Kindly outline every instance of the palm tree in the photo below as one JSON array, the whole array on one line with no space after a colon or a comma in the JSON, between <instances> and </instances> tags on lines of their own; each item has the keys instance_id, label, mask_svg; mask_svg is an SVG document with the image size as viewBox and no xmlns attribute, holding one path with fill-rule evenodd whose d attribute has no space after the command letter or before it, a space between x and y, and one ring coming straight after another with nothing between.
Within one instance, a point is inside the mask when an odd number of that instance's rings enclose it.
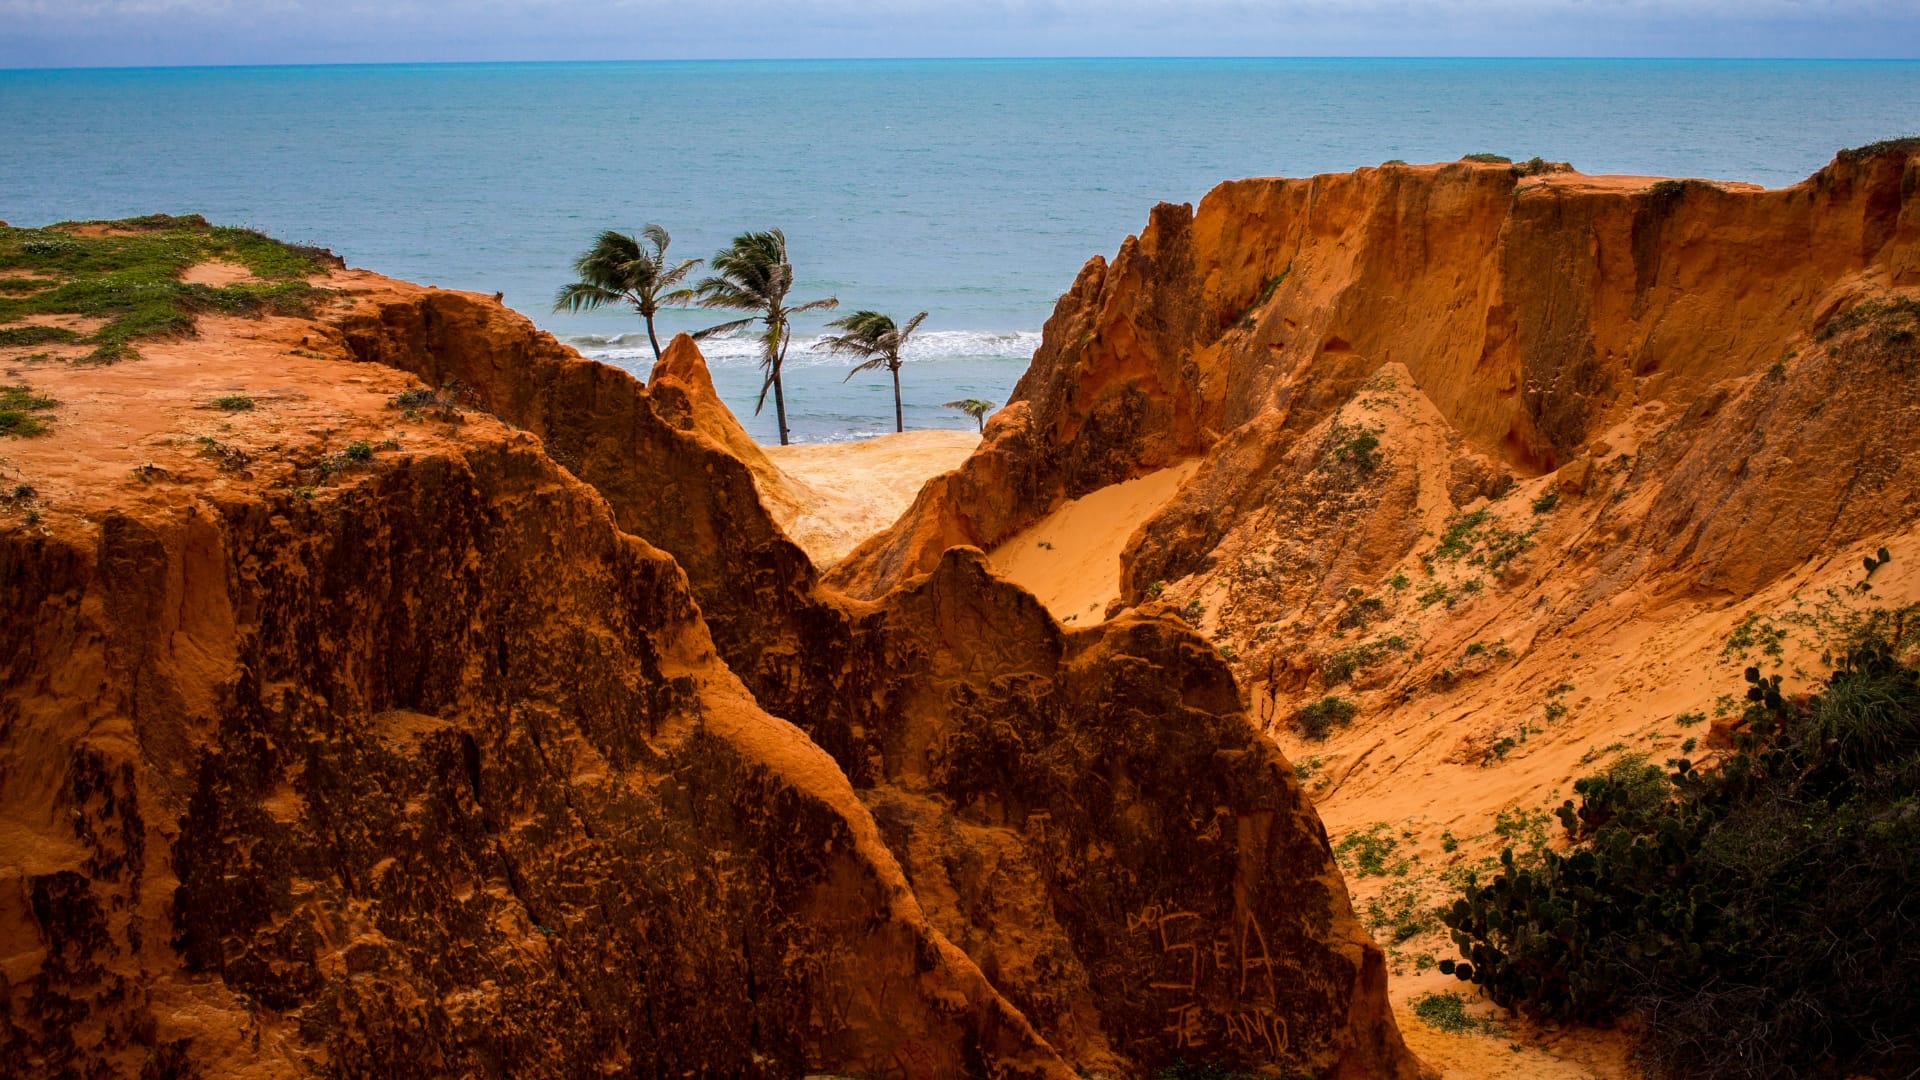
<instances>
[{"instance_id":1,"label":"palm tree","mask_svg":"<svg viewBox=\"0 0 1920 1080\"><path fill-rule=\"evenodd\" d=\"M653 319L660 307L684 306L693 299L692 289L675 289L703 259L689 259L669 267L665 257L671 238L664 228L650 223L642 229L645 244L633 236L612 230L602 231L592 247L578 257L573 265L580 280L562 287L555 296L554 310L577 313L624 301L643 317L657 362L661 354Z\"/></svg>"},{"instance_id":2,"label":"palm tree","mask_svg":"<svg viewBox=\"0 0 1920 1080\"><path fill-rule=\"evenodd\" d=\"M946 403L942 406L964 412L975 419L982 434L984 430L984 417L995 407L996 403L979 399L962 399Z\"/></svg>"},{"instance_id":3,"label":"palm tree","mask_svg":"<svg viewBox=\"0 0 1920 1080\"><path fill-rule=\"evenodd\" d=\"M825 337L815 347L834 353L850 353L864 359L847 375L847 380L864 371L884 367L892 376L896 410L896 432L904 432L904 426L899 377L901 354L912 334L928 315L926 311L919 312L903 327L897 326L891 317L877 311L862 310L830 322L829 326L845 330L845 334Z\"/></svg>"},{"instance_id":4,"label":"palm tree","mask_svg":"<svg viewBox=\"0 0 1920 1080\"><path fill-rule=\"evenodd\" d=\"M836 308L837 298L829 297L789 307L786 299L793 281L793 269L788 259L784 234L778 229L740 234L710 261L715 273L694 286L700 307L756 311L760 314L711 327L694 334L698 338L742 328L756 321L764 322L761 365L767 374L754 413L761 413L769 387L775 396L780 445L789 444L781 372L790 338L790 316L810 311Z\"/></svg>"}]
</instances>

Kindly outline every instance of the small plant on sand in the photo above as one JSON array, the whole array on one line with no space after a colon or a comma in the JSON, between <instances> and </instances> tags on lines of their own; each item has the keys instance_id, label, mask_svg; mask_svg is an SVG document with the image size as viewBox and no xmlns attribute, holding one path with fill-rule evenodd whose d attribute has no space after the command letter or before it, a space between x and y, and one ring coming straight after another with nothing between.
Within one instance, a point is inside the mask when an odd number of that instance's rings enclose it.
<instances>
[{"instance_id":1,"label":"small plant on sand","mask_svg":"<svg viewBox=\"0 0 1920 1080\"><path fill-rule=\"evenodd\" d=\"M234 394L216 398L210 403L213 408L228 412L245 411L253 409L256 404L252 398L244 395Z\"/></svg>"},{"instance_id":2,"label":"small plant on sand","mask_svg":"<svg viewBox=\"0 0 1920 1080\"><path fill-rule=\"evenodd\" d=\"M1336 727L1342 727L1350 723L1357 714L1358 706L1353 700L1336 695L1327 695L1300 708L1294 716L1295 723L1304 737L1317 741L1324 741Z\"/></svg>"},{"instance_id":3,"label":"small plant on sand","mask_svg":"<svg viewBox=\"0 0 1920 1080\"><path fill-rule=\"evenodd\" d=\"M0 386L0 435L19 437L39 435L46 431L46 424L39 414L50 410L58 404L54 399L33 393L27 385Z\"/></svg>"},{"instance_id":4,"label":"small plant on sand","mask_svg":"<svg viewBox=\"0 0 1920 1080\"><path fill-rule=\"evenodd\" d=\"M1552 511L1557 506L1559 499L1559 492L1550 490L1533 500L1530 507L1534 514L1545 514Z\"/></svg>"},{"instance_id":5,"label":"small plant on sand","mask_svg":"<svg viewBox=\"0 0 1920 1080\"><path fill-rule=\"evenodd\" d=\"M1351 465L1362 475L1369 475L1376 471L1383 458L1379 450L1379 434L1382 428L1351 424L1335 423L1328 433L1329 454L1334 460Z\"/></svg>"},{"instance_id":6,"label":"small plant on sand","mask_svg":"<svg viewBox=\"0 0 1920 1080\"><path fill-rule=\"evenodd\" d=\"M1460 994L1453 992L1430 992L1415 999L1412 1004L1414 1015L1431 1027L1450 1034L1462 1034L1493 1031L1498 1027L1491 1019L1471 1016L1466 1011L1467 1002Z\"/></svg>"}]
</instances>

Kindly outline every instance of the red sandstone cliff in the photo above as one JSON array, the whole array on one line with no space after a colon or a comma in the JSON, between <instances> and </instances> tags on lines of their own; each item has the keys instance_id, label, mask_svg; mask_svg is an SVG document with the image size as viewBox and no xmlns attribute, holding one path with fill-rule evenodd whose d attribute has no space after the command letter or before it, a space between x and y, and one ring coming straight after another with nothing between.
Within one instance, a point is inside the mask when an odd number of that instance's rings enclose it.
<instances>
[{"instance_id":1,"label":"red sandstone cliff","mask_svg":"<svg viewBox=\"0 0 1920 1080\"><path fill-rule=\"evenodd\" d=\"M57 438L9 445L8 481L31 485L38 509L0 531L0 818L7 829L0 1055L36 1073L191 1075L795 1075L811 1070L917 1077L1135 1075L1175 1058L1354 1077L1414 1075L1386 1005L1383 958L1354 920L1318 820L1283 757L1253 729L1224 664L1178 621L1145 615L1064 634L1032 599L957 551L878 604L819 590L810 563L771 520L690 342L677 340L650 387L578 357L487 300L343 272L328 280L342 297L320 320L203 320L199 338L154 345L116 368L38 368L35 384L59 399ZM259 401L247 415L209 416L204 402L239 389ZM440 394L398 399L416 376Z\"/></svg>"}]
</instances>

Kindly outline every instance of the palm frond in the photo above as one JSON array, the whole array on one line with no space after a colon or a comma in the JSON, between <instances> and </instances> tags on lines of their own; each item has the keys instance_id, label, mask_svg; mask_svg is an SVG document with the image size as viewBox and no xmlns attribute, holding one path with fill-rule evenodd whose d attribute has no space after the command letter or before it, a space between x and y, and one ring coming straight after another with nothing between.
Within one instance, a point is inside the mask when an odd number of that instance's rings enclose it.
<instances>
[{"instance_id":1,"label":"palm frond","mask_svg":"<svg viewBox=\"0 0 1920 1080\"><path fill-rule=\"evenodd\" d=\"M843 382L850 381L853 376L869 370L884 366L891 367L890 358L887 354L880 354L872 357L852 368Z\"/></svg>"},{"instance_id":2,"label":"palm frond","mask_svg":"<svg viewBox=\"0 0 1920 1080\"><path fill-rule=\"evenodd\" d=\"M826 297L787 309L787 314L791 315L818 310L829 310L837 307L840 301L835 297Z\"/></svg>"},{"instance_id":3,"label":"palm frond","mask_svg":"<svg viewBox=\"0 0 1920 1080\"><path fill-rule=\"evenodd\" d=\"M553 311L578 313L622 301L625 297L621 293L587 281L581 281L566 285L556 292L553 307Z\"/></svg>"},{"instance_id":4,"label":"palm frond","mask_svg":"<svg viewBox=\"0 0 1920 1080\"><path fill-rule=\"evenodd\" d=\"M750 317L724 323L692 332L690 336L696 340L702 340L715 334L726 333L741 329L757 321L755 317Z\"/></svg>"},{"instance_id":5,"label":"palm frond","mask_svg":"<svg viewBox=\"0 0 1920 1080\"><path fill-rule=\"evenodd\" d=\"M656 262L663 261L665 252L670 245L671 239L666 229L657 224L649 223L642 228L642 235L654 248Z\"/></svg>"},{"instance_id":6,"label":"palm frond","mask_svg":"<svg viewBox=\"0 0 1920 1080\"><path fill-rule=\"evenodd\" d=\"M692 270L701 264L704 260L695 258L686 260L669 269L658 270L654 276L655 287L659 289L669 289L681 283Z\"/></svg>"}]
</instances>

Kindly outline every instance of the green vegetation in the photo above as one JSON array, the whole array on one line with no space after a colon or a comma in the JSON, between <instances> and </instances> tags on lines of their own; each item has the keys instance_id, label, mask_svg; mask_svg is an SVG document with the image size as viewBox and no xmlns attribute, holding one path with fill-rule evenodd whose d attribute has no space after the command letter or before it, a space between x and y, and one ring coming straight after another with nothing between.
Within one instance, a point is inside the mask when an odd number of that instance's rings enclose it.
<instances>
[{"instance_id":1,"label":"green vegetation","mask_svg":"<svg viewBox=\"0 0 1920 1080\"><path fill-rule=\"evenodd\" d=\"M1540 175L1573 171L1571 164L1566 162L1550 162L1536 156L1524 162L1514 164L1510 170L1516 179Z\"/></svg>"},{"instance_id":2,"label":"green vegetation","mask_svg":"<svg viewBox=\"0 0 1920 1080\"><path fill-rule=\"evenodd\" d=\"M690 259L668 266L665 253L672 239L663 227L651 223L642 228L641 238L611 230L602 231L590 248L574 260L577 280L560 288L554 300L554 311L578 312L623 303L633 308L644 321L656 361L662 356L653 322L660 306L679 307L693 302L693 290L679 287L702 259Z\"/></svg>"},{"instance_id":3,"label":"green vegetation","mask_svg":"<svg viewBox=\"0 0 1920 1080\"><path fill-rule=\"evenodd\" d=\"M1371 475L1381 463L1382 457L1378 449L1380 428L1353 424L1336 423L1331 428L1327 439L1331 457L1339 462L1351 464L1363 475Z\"/></svg>"},{"instance_id":4,"label":"green vegetation","mask_svg":"<svg viewBox=\"0 0 1920 1080\"><path fill-rule=\"evenodd\" d=\"M1318 741L1325 740L1335 727L1342 727L1350 723L1357 714L1359 706L1350 699L1335 695L1327 695L1300 708L1294 716L1296 725L1305 737Z\"/></svg>"},{"instance_id":5,"label":"green vegetation","mask_svg":"<svg viewBox=\"0 0 1920 1080\"><path fill-rule=\"evenodd\" d=\"M1844 162L1853 163L1881 156L1896 155L1906 156L1920 153L1920 136L1908 136L1899 138L1884 140L1863 146L1840 151L1837 157Z\"/></svg>"},{"instance_id":6,"label":"green vegetation","mask_svg":"<svg viewBox=\"0 0 1920 1080\"><path fill-rule=\"evenodd\" d=\"M1469 565L1485 567L1497 577L1504 577L1511 562L1531 547L1537 527L1521 532L1507 529L1494 520L1489 510L1483 508L1449 518L1436 547L1421 558L1430 572L1435 561L1464 561ZM1478 585L1469 588L1463 587L1467 592L1477 591Z\"/></svg>"},{"instance_id":7,"label":"green vegetation","mask_svg":"<svg viewBox=\"0 0 1920 1080\"><path fill-rule=\"evenodd\" d=\"M1486 164L1511 164L1513 160L1509 157L1489 152L1478 152L1464 155L1462 161Z\"/></svg>"},{"instance_id":8,"label":"green vegetation","mask_svg":"<svg viewBox=\"0 0 1920 1080\"><path fill-rule=\"evenodd\" d=\"M1538 515L1550 512L1557 506L1559 499L1558 491L1549 490L1534 500L1530 505L1532 512Z\"/></svg>"},{"instance_id":9,"label":"green vegetation","mask_svg":"<svg viewBox=\"0 0 1920 1080\"><path fill-rule=\"evenodd\" d=\"M38 414L53 409L58 403L54 399L33 393L27 385L0 386L0 434L18 437L39 435L46 431L46 423Z\"/></svg>"},{"instance_id":10,"label":"green vegetation","mask_svg":"<svg viewBox=\"0 0 1920 1080\"><path fill-rule=\"evenodd\" d=\"M1387 616L1387 604L1382 598L1368 596L1354 600L1342 614L1336 625L1340 630L1360 629Z\"/></svg>"},{"instance_id":11,"label":"green vegetation","mask_svg":"<svg viewBox=\"0 0 1920 1080\"><path fill-rule=\"evenodd\" d=\"M32 293L0 295L0 325L19 322L31 315L75 315L106 320L96 331L57 339L95 346L86 360L111 363L135 355L134 342L147 338L192 334L197 315L208 312L249 316L308 313L321 292L302 279L325 270L332 257L322 250L280 243L251 230L212 226L199 216L173 217L161 215L113 222L68 223L40 229L0 228L0 270L29 270L48 283ZM216 259L243 264L259 281L222 286L191 284L178 280L192 265ZM52 342L48 327L11 327L9 344Z\"/></svg>"},{"instance_id":12,"label":"green vegetation","mask_svg":"<svg viewBox=\"0 0 1920 1080\"><path fill-rule=\"evenodd\" d=\"M1911 1075L1920 1065L1920 999L1910 990L1920 970L1920 910L1911 901L1912 882L1920 879L1920 672L1894 642L1905 640L1906 612L1893 614L1892 633L1865 639L1841 654L1808 696L1782 694L1780 678L1747 668L1747 703L1733 752L1711 769L1677 758L1664 770L1633 754L1580 781L1558 815L1572 849L1527 862L1508 847L1492 880L1470 883L1444 916L1466 961L1445 961L1442 969L1479 985L1495 1002L1536 1018L1601 1022L1632 1014L1639 1061L1655 1076Z\"/></svg>"},{"instance_id":13,"label":"green vegetation","mask_svg":"<svg viewBox=\"0 0 1920 1080\"><path fill-rule=\"evenodd\" d=\"M47 344L67 343L76 340L80 336L70 329L55 326L37 325L0 328L0 347L29 347Z\"/></svg>"},{"instance_id":14,"label":"green vegetation","mask_svg":"<svg viewBox=\"0 0 1920 1080\"><path fill-rule=\"evenodd\" d=\"M1372 641L1344 647L1329 655L1321 664L1321 672L1324 683L1330 687L1349 681L1354 675L1369 668L1390 654L1404 652L1410 643L1401 635L1395 634Z\"/></svg>"},{"instance_id":15,"label":"green vegetation","mask_svg":"<svg viewBox=\"0 0 1920 1080\"><path fill-rule=\"evenodd\" d=\"M1238 322L1241 327L1252 327L1254 320L1254 316L1258 309L1266 304L1289 275L1291 271L1291 262L1287 267L1264 280L1260 291L1252 302L1247 306Z\"/></svg>"},{"instance_id":16,"label":"green vegetation","mask_svg":"<svg viewBox=\"0 0 1920 1080\"><path fill-rule=\"evenodd\" d=\"M243 395L227 395L214 399L211 403L212 407L228 412L245 411L253 409L255 405L253 398Z\"/></svg>"},{"instance_id":17,"label":"green vegetation","mask_svg":"<svg viewBox=\"0 0 1920 1080\"><path fill-rule=\"evenodd\" d=\"M1392 857L1399 845L1399 839L1391 833L1390 823L1381 821L1343 837L1333 848L1336 859L1359 877L1378 876L1403 876L1407 873L1408 861L1403 859L1391 864L1387 861Z\"/></svg>"},{"instance_id":18,"label":"green vegetation","mask_svg":"<svg viewBox=\"0 0 1920 1080\"><path fill-rule=\"evenodd\" d=\"M944 403L942 407L957 410L965 413L976 420L978 430L983 433L984 429L984 419L996 406L995 402L979 399L961 399Z\"/></svg>"},{"instance_id":19,"label":"green vegetation","mask_svg":"<svg viewBox=\"0 0 1920 1080\"><path fill-rule=\"evenodd\" d=\"M1414 1015L1431 1027L1450 1034L1495 1033L1500 1027L1491 1019L1471 1016L1466 1012L1467 1001L1457 992L1430 992L1415 999L1412 1003Z\"/></svg>"},{"instance_id":20,"label":"green vegetation","mask_svg":"<svg viewBox=\"0 0 1920 1080\"><path fill-rule=\"evenodd\" d=\"M786 419L782 370L791 335L792 316L837 307L838 298L828 297L789 306L788 297L795 276L782 230L742 233L709 261L715 273L701 280L694 288L695 303L704 308L752 311L754 315L707 328L693 336L700 337L741 329L755 322L763 323L761 366L765 374L755 413L763 409L769 389L774 393L780 445L790 444L790 434Z\"/></svg>"},{"instance_id":21,"label":"green vegetation","mask_svg":"<svg viewBox=\"0 0 1920 1080\"><path fill-rule=\"evenodd\" d=\"M896 432L904 432L904 424L899 375L902 363L901 354L913 333L929 315L923 310L900 327L891 317L876 311L861 310L827 324L846 332L840 335L824 337L815 347L824 348L831 352L851 354L863 360L848 373L847 380L864 371L882 367L891 374L896 410Z\"/></svg>"},{"instance_id":22,"label":"green vegetation","mask_svg":"<svg viewBox=\"0 0 1920 1080\"><path fill-rule=\"evenodd\" d=\"M1835 353L1844 359L1881 365L1901 372L1907 371L1920 356L1920 299L1899 297L1890 299L1865 301L1831 318L1816 334L1817 340L1826 341L1840 334L1858 330L1864 331L1834 348Z\"/></svg>"}]
</instances>

